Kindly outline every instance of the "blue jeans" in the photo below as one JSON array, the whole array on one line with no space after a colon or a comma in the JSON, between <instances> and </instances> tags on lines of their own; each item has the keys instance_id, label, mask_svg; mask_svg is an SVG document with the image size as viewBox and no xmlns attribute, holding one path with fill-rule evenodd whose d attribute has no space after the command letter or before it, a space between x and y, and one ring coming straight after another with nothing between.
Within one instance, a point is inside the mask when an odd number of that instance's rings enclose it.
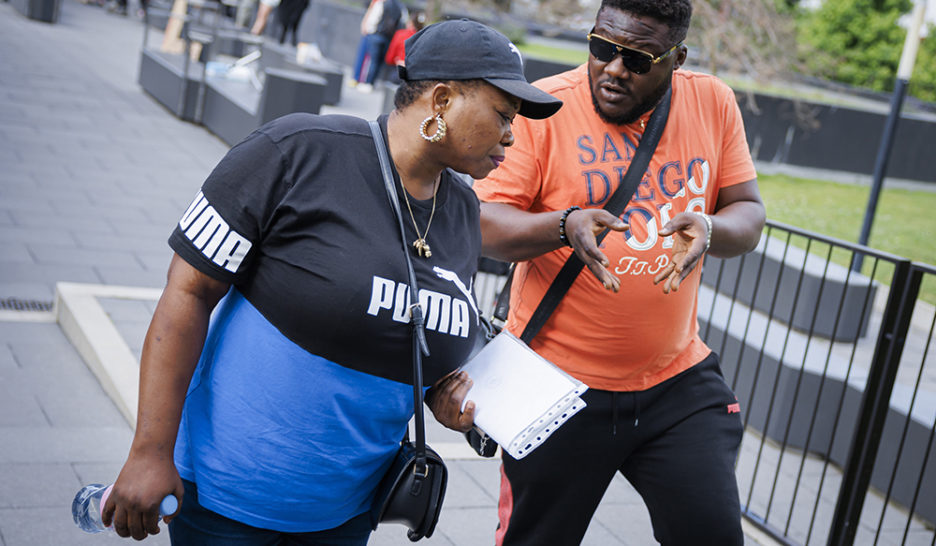
<instances>
[{"instance_id":1,"label":"blue jeans","mask_svg":"<svg viewBox=\"0 0 936 546\"><path fill-rule=\"evenodd\" d=\"M212 546L365 546L371 532L369 512L355 517L335 528L316 532L294 533L287 533L253 527L222 516L203 507L198 503L196 484L183 479L185 490L181 511L168 525L172 545Z\"/></svg>"},{"instance_id":2,"label":"blue jeans","mask_svg":"<svg viewBox=\"0 0 936 546\"><path fill-rule=\"evenodd\" d=\"M384 63L384 57L390 41L384 36L379 34L370 34L363 37L359 44L355 63L354 74L355 80L359 82L373 84L378 74ZM366 72L362 73L362 68L366 68Z\"/></svg>"}]
</instances>

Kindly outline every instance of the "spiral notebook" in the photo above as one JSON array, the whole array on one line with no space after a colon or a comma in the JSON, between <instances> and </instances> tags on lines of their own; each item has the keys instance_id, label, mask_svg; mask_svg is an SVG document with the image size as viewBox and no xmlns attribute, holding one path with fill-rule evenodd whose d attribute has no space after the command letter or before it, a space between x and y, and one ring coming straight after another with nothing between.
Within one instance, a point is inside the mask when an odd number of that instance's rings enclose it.
<instances>
[{"instance_id":1,"label":"spiral notebook","mask_svg":"<svg viewBox=\"0 0 936 546\"><path fill-rule=\"evenodd\" d=\"M474 382L464 399L476 402L475 424L492 438L515 459L522 459L541 444L564 423L586 405L580 397L588 387L536 353L520 340L508 332L502 331L462 367Z\"/></svg>"}]
</instances>

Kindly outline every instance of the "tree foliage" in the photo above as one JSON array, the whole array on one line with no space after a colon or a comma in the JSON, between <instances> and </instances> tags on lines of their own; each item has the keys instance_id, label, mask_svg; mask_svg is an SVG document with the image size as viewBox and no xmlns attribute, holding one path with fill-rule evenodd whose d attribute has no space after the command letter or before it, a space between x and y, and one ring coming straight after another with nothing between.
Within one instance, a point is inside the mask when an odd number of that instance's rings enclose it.
<instances>
[{"instance_id":1,"label":"tree foliage","mask_svg":"<svg viewBox=\"0 0 936 546\"><path fill-rule=\"evenodd\" d=\"M880 91L889 91L893 89L897 68L906 34L906 29L898 24L898 19L911 10L912 0L826 0L818 9L802 12L798 25L799 54L807 71L817 76L848 84Z\"/></svg>"},{"instance_id":2,"label":"tree foliage","mask_svg":"<svg viewBox=\"0 0 936 546\"><path fill-rule=\"evenodd\" d=\"M748 76L763 81L785 77L793 69L795 62L795 25L788 8L774 0L694 0L693 5L693 16L689 42L698 49L698 59L712 74L725 71Z\"/></svg>"},{"instance_id":3,"label":"tree foliage","mask_svg":"<svg viewBox=\"0 0 936 546\"><path fill-rule=\"evenodd\" d=\"M909 93L913 96L922 100L936 103L936 28L931 27L928 35L922 42L916 60L910 82Z\"/></svg>"},{"instance_id":4,"label":"tree foliage","mask_svg":"<svg viewBox=\"0 0 936 546\"><path fill-rule=\"evenodd\" d=\"M913 0L822 0L818 8L806 8L800 0L693 0L694 13L688 41L692 60L701 64L706 71L747 76L762 82L788 81L791 73L796 72L879 91L889 92L893 87L901 52L907 31L897 21L912 10ZM425 0L430 20L436 20L445 9L460 5L489 10L493 13L513 13L536 21L564 26L590 26L600 0ZM936 28L930 28L929 36L921 43L908 93L919 99L936 102Z\"/></svg>"}]
</instances>

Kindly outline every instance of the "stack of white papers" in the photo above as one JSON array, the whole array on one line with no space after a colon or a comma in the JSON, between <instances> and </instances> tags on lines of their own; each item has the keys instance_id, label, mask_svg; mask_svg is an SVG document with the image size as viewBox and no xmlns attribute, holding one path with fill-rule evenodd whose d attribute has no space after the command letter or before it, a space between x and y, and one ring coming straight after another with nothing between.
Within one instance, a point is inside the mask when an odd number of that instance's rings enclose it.
<instances>
[{"instance_id":1,"label":"stack of white papers","mask_svg":"<svg viewBox=\"0 0 936 546\"><path fill-rule=\"evenodd\" d=\"M515 459L523 458L541 444L567 420L586 405L579 396L589 388L537 354L518 338L505 331L499 334L461 368L467 372L473 383L464 400L476 402L475 424L492 438Z\"/></svg>"}]
</instances>

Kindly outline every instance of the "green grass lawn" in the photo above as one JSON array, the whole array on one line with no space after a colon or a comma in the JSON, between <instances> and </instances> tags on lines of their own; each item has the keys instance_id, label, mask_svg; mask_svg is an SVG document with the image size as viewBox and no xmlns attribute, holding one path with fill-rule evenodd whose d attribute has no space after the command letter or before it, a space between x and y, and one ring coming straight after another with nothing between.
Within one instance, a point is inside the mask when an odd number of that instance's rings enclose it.
<instances>
[{"instance_id":1,"label":"green grass lawn","mask_svg":"<svg viewBox=\"0 0 936 546\"><path fill-rule=\"evenodd\" d=\"M850 242L857 242L860 232L870 192L870 186L844 184L779 175L760 175L758 179L761 193L767 209L767 218L821 234ZM880 195L868 245L872 248L928 264L936 264L936 192L918 191L887 188L886 184ZM936 278L927 276L921 290L921 298L929 303L936 304ZM894 269L881 264L875 278L885 283ZM849 253L837 252L832 255L832 260L845 266L849 264ZM814 247L811 251L824 257L827 247ZM862 273L870 274L871 264L866 260ZM794 238L792 243L805 247L804 241Z\"/></svg>"},{"instance_id":2,"label":"green grass lawn","mask_svg":"<svg viewBox=\"0 0 936 546\"><path fill-rule=\"evenodd\" d=\"M579 50L553 47L540 44L525 43L518 46L524 56L527 56L575 65L583 64L587 59L588 54L584 46Z\"/></svg>"}]
</instances>

